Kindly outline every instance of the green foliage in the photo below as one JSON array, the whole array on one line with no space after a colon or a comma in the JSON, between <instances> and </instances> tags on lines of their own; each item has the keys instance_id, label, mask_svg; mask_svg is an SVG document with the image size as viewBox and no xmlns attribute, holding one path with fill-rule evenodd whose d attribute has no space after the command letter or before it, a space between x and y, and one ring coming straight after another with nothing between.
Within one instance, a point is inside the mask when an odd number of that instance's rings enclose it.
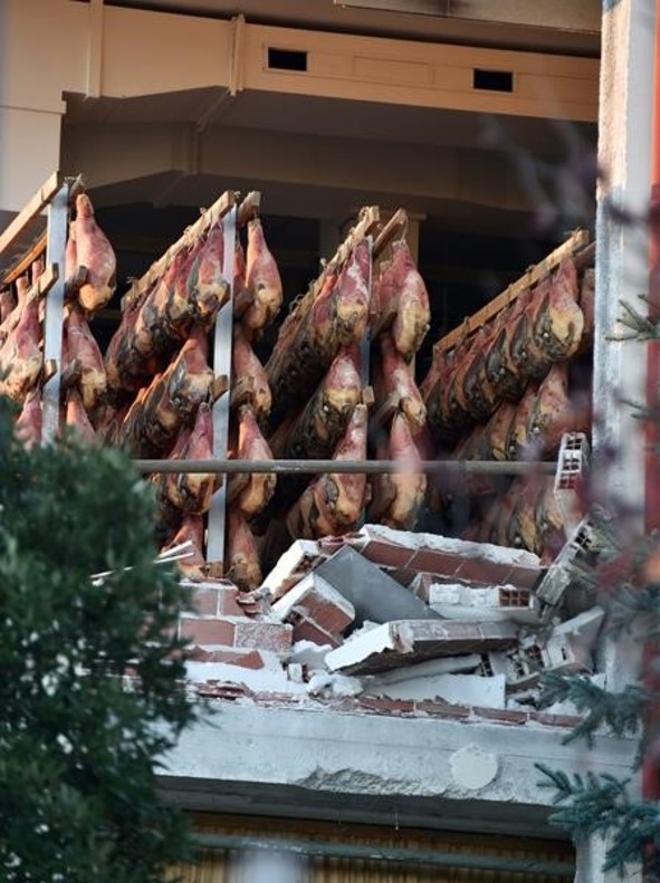
<instances>
[{"instance_id":1,"label":"green foliage","mask_svg":"<svg viewBox=\"0 0 660 883\"><path fill-rule=\"evenodd\" d=\"M583 737L592 748L594 734L605 726L613 735L620 737L633 736L639 733L649 698L645 690L637 685L629 685L621 693L613 693L593 683L588 677L549 672L542 677L543 691L541 697L541 704L550 705L555 702L571 701L579 713L585 715L580 724L563 740L567 743Z\"/></svg>"},{"instance_id":2,"label":"green foliage","mask_svg":"<svg viewBox=\"0 0 660 883\"><path fill-rule=\"evenodd\" d=\"M187 855L187 834L184 816L156 801L155 768L162 753L173 746L179 732L195 718L195 711L184 692L182 650L174 626L183 603L182 591L172 571L153 563L156 552L153 536L154 508L151 495L121 452L77 445L71 438L53 447L25 450L12 438L12 420L0 399L0 749L0 879L8 881L66 881L70 883L149 883L163 879L164 865ZM113 571L106 579L92 581L91 574Z\"/></svg>"},{"instance_id":3,"label":"green foliage","mask_svg":"<svg viewBox=\"0 0 660 883\"><path fill-rule=\"evenodd\" d=\"M547 779L539 783L541 787L549 787L555 789L554 804L567 803L550 817L552 822L571 831L578 838L595 835L612 837L603 870L618 870L623 877L627 865L638 863L646 856L645 869L650 879L656 879L660 871L660 829L658 822L658 806L654 803L642 801L630 796L628 780L620 781L614 777L605 774L598 776L590 772L585 777L575 774L572 779L562 772L552 770L538 762L536 766Z\"/></svg>"}]
</instances>

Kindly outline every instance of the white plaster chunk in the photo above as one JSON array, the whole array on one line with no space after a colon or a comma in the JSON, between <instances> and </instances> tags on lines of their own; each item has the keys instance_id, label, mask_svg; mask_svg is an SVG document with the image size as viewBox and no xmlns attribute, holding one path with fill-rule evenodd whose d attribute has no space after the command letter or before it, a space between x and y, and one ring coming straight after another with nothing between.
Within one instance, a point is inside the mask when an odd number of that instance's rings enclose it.
<instances>
[{"instance_id":1,"label":"white plaster chunk","mask_svg":"<svg viewBox=\"0 0 660 883\"><path fill-rule=\"evenodd\" d=\"M320 645L308 640L302 640L293 644L288 659L289 663L304 665L311 669L322 669L324 666L326 654L332 650L331 644Z\"/></svg>"},{"instance_id":2,"label":"white plaster chunk","mask_svg":"<svg viewBox=\"0 0 660 883\"><path fill-rule=\"evenodd\" d=\"M307 685L296 683L289 679L285 670L280 665L278 669L273 668L253 669L227 663L186 661L186 679L192 683L202 683L214 680L226 684L241 685L256 693L283 692L305 694Z\"/></svg>"},{"instance_id":3,"label":"white plaster chunk","mask_svg":"<svg viewBox=\"0 0 660 883\"><path fill-rule=\"evenodd\" d=\"M482 750L479 746L472 744L459 749L451 755L449 760L452 777L454 782L458 787L473 791L481 790L492 783L496 778L498 771L498 759L496 754Z\"/></svg>"},{"instance_id":4,"label":"white plaster chunk","mask_svg":"<svg viewBox=\"0 0 660 883\"><path fill-rule=\"evenodd\" d=\"M295 585L311 569L324 557L320 552L318 542L310 540L296 540L280 557L274 567L262 582L262 587L268 590L272 597L276 599L280 598Z\"/></svg>"},{"instance_id":5,"label":"white plaster chunk","mask_svg":"<svg viewBox=\"0 0 660 883\"><path fill-rule=\"evenodd\" d=\"M454 704L502 709L506 708L505 690L506 678L502 675L486 678L478 675L460 674L443 674L421 677L414 676L392 683L382 683L377 679L366 687L367 693L385 696L392 699L429 700L439 699ZM411 669L401 669L402 674L419 667L412 666Z\"/></svg>"}]
</instances>

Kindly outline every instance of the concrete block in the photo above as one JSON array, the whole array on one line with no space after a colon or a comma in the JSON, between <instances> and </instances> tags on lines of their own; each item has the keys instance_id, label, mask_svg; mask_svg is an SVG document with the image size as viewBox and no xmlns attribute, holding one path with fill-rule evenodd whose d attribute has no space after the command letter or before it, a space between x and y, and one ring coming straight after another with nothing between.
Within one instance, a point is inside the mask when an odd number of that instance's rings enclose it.
<instances>
[{"instance_id":1,"label":"concrete block","mask_svg":"<svg viewBox=\"0 0 660 883\"><path fill-rule=\"evenodd\" d=\"M434 621L408 620L387 623L364 632L326 655L326 665L332 670L340 670L346 673L370 674L443 656L452 656L508 649L514 646L517 640L517 628L511 623L472 624L438 620Z\"/></svg>"},{"instance_id":2,"label":"concrete block","mask_svg":"<svg viewBox=\"0 0 660 883\"><path fill-rule=\"evenodd\" d=\"M351 603L316 571L308 574L293 588L273 605L272 612L280 621L289 623L293 628L293 636L296 641L308 640L320 645L329 644L337 647L341 642L341 635L355 619L355 611Z\"/></svg>"},{"instance_id":3,"label":"concrete block","mask_svg":"<svg viewBox=\"0 0 660 883\"><path fill-rule=\"evenodd\" d=\"M512 585L494 586L479 588L466 586L460 583L448 584L432 583L428 589L428 602L431 608L444 618L464 622L492 622L509 620L521 624L534 624L539 622L541 617L541 606L538 600L529 589L520 589Z\"/></svg>"},{"instance_id":4,"label":"concrete block","mask_svg":"<svg viewBox=\"0 0 660 883\"><path fill-rule=\"evenodd\" d=\"M339 593L350 602L354 609L356 625L361 625L366 621L381 623L396 620L413 619L420 620L425 619L434 620L439 618L437 613L431 611L427 605L394 580L379 567L367 560L360 554L350 547L344 547L317 567L315 574L321 577Z\"/></svg>"},{"instance_id":5,"label":"concrete block","mask_svg":"<svg viewBox=\"0 0 660 883\"><path fill-rule=\"evenodd\" d=\"M499 709L505 709L505 690L506 680L503 674L488 678L467 674L453 674L419 675L415 670L421 666L412 666L398 671L410 675L392 683L388 683L385 675L381 678L377 676L364 687L367 692L396 699L429 700L441 699L447 702L472 706L480 706Z\"/></svg>"}]
</instances>

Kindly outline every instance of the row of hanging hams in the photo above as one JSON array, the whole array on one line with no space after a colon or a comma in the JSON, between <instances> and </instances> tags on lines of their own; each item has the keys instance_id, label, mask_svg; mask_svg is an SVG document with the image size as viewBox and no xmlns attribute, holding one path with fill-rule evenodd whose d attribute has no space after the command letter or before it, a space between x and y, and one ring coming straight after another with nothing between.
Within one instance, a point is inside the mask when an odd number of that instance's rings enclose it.
<instances>
[{"instance_id":1,"label":"row of hanging hams","mask_svg":"<svg viewBox=\"0 0 660 883\"><path fill-rule=\"evenodd\" d=\"M594 270L579 271L570 257L478 331L450 352L435 351L432 367L420 386L438 450L449 451L449 457L459 461L482 460L541 460L555 458L564 432L590 430L590 389L571 382L574 363L591 347L593 333ZM468 474L459 480L438 479L431 490L428 501L434 511L451 510L460 496L471 521L464 535L480 541L523 547L550 560L562 535L561 516L553 495L552 479L535 476L515 480L484 474Z\"/></svg>"},{"instance_id":2,"label":"row of hanging hams","mask_svg":"<svg viewBox=\"0 0 660 883\"><path fill-rule=\"evenodd\" d=\"M108 302L116 286L116 259L110 242L95 220L93 206L87 194L81 192L75 199L74 216L69 225L66 249L65 277L67 285L62 344L62 424L75 428L85 439L93 439L92 416L103 400L107 388L103 359L88 324L88 318ZM44 271L43 261L39 259L33 263L30 274L17 278L13 292L10 287L0 293L0 392L22 406L17 428L20 437L28 445L40 443L42 427L41 402L41 387L44 377L43 345L45 302L37 283Z\"/></svg>"}]
</instances>

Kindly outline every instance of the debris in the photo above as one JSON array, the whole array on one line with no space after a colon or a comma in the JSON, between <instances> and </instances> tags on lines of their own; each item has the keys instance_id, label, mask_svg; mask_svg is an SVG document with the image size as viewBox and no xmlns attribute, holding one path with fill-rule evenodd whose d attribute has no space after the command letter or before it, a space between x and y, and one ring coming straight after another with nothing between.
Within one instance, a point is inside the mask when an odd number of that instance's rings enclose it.
<instances>
[{"instance_id":1,"label":"debris","mask_svg":"<svg viewBox=\"0 0 660 883\"><path fill-rule=\"evenodd\" d=\"M288 623L293 626L294 640L309 640L321 645L329 644L336 648L341 642L341 635L355 619L355 609L351 603L316 571L309 574L283 597L273 605L272 612L280 621Z\"/></svg>"}]
</instances>

